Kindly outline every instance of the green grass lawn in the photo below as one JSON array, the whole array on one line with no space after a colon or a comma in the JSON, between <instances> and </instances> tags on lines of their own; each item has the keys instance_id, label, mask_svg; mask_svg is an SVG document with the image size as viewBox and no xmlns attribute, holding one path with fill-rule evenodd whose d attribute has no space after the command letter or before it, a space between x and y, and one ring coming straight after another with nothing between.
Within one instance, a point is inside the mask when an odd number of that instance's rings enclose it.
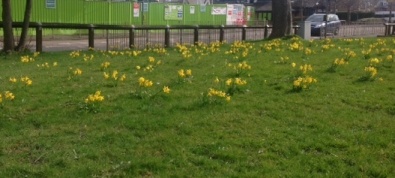
<instances>
[{"instance_id":1,"label":"green grass lawn","mask_svg":"<svg viewBox=\"0 0 395 178\"><path fill-rule=\"evenodd\" d=\"M82 51L33 54L17 54L2 57L0 61L0 91L1 95L0 112L0 177L255 177L395 177L395 40L391 38L349 39L335 39L304 41L298 38L256 42L236 42L232 44L199 44L195 46L182 46L172 49L153 48L144 50L116 51Z\"/></svg>"}]
</instances>

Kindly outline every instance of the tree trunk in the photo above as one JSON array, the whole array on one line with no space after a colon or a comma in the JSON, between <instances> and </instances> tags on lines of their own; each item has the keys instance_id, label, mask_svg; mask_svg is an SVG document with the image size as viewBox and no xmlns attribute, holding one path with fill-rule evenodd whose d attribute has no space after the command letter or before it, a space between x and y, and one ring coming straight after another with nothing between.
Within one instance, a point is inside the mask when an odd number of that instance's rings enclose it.
<instances>
[{"instance_id":1,"label":"tree trunk","mask_svg":"<svg viewBox=\"0 0 395 178\"><path fill-rule=\"evenodd\" d=\"M292 19L291 4L290 0L273 0L272 3L272 15L273 27L272 32L270 36L270 38L280 38L289 35L291 35L292 29Z\"/></svg>"},{"instance_id":2,"label":"tree trunk","mask_svg":"<svg viewBox=\"0 0 395 178\"><path fill-rule=\"evenodd\" d=\"M26 0L25 12L24 17L23 25L20 38L17 47L16 46L15 51L21 51L25 49L26 44L27 36L29 29L30 17L32 5L32 0Z\"/></svg>"},{"instance_id":3,"label":"tree trunk","mask_svg":"<svg viewBox=\"0 0 395 178\"><path fill-rule=\"evenodd\" d=\"M14 45L15 47L14 41L14 37L13 32L11 10L11 0L2 0L2 7L3 29L4 33L3 42L3 52L9 53L10 52L14 50Z\"/></svg>"}]
</instances>

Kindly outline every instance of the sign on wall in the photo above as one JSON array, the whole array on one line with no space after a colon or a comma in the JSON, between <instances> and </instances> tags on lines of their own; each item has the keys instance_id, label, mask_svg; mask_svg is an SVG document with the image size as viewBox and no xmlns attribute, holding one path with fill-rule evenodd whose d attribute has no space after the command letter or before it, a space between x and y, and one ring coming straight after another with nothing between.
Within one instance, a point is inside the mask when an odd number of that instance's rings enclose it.
<instances>
[{"instance_id":1,"label":"sign on wall","mask_svg":"<svg viewBox=\"0 0 395 178\"><path fill-rule=\"evenodd\" d=\"M195 6L190 6L190 14L195 14Z\"/></svg>"},{"instance_id":2,"label":"sign on wall","mask_svg":"<svg viewBox=\"0 0 395 178\"><path fill-rule=\"evenodd\" d=\"M226 15L226 9L228 8L224 7L212 7L212 11L211 14L214 15Z\"/></svg>"},{"instance_id":3,"label":"sign on wall","mask_svg":"<svg viewBox=\"0 0 395 178\"><path fill-rule=\"evenodd\" d=\"M135 17L139 17L140 11L140 4L138 3L134 3L133 6L133 16Z\"/></svg>"},{"instance_id":4,"label":"sign on wall","mask_svg":"<svg viewBox=\"0 0 395 178\"><path fill-rule=\"evenodd\" d=\"M226 12L227 18L226 16L227 25L243 25L244 21L244 16L243 18L244 10L244 5L240 4L228 4L227 7L227 14Z\"/></svg>"},{"instance_id":5,"label":"sign on wall","mask_svg":"<svg viewBox=\"0 0 395 178\"><path fill-rule=\"evenodd\" d=\"M200 12L204 12L202 13L206 12L206 5L205 4L201 4L200 7Z\"/></svg>"},{"instance_id":6,"label":"sign on wall","mask_svg":"<svg viewBox=\"0 0 395 178\"><path fill-rule=\"evenodd\" d=\"M143 12L148 12L148 3L144 2L143 5Z\"/></svg>"},{"instance_id":7,"label":"sign on wall","mask_svg":"<svg viewBox=\"0 0 395 178\"><path fill-rule=\"evenodd\" d=\"M165 10L164 13L165 11L164 19L167 20L182 20L183 18L183 5L170 5L168 4L164 6Z\"/></svg>"},{"instance_id":8,"label":"sign on wall","mask_svg":"<svg viewBox=\"0 0 395 178\"><path fill-rule=\"evenodd\" d=\"M46 0L46 8L56 8L56 0Z\"/></svg>"}]
</instances>

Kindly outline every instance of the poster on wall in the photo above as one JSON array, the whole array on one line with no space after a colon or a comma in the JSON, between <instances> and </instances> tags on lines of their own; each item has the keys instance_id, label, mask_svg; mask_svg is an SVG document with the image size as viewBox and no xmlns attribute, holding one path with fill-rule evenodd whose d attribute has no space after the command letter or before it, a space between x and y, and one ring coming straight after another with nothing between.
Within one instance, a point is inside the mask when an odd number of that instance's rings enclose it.
<instances>
[{"instance_id":1,"label":"poster on wall","mask_svg":"<svg viewBox=\"0 0 395 178\"><path fill-rule=\"evenodd\" d=\"M226 13L226 9L228 8L224 7L212 7L212 11L211 14L214 15L225 15Z\"/></svg>"},{"instance_id":2,"label":"poster on wall","mask_svg":"<svg viewBox=\"0 0 395 178\"><path fill-rule=\"evenodd\" d=\"M206 5L205 4L201 4L200 7L200 12L204 12L202 13L206 12Z\"/></svg>"},{"instance_id":3,"label":"poster on wall","mask_svg":"<svg viewBox=\"0 0 395 178\"><path fill-rule=\"evenodd\" d=\"M227 25L244 25L245 21L243 16L244 12L244 5L240 4L228 4L227 7L227 11L226 15L227 15L226 19Z\"/></svg>"},{"instance_id":4,"label":"poster on wall","mask_svg":"<svg viewBox=\"0 0 395 178\"><path fill-rule=\"evenodd\" d=\"M138 3L134 3L133 6L133 17L139 17L140 11L140 4Z\"/></svg>"},{"instance_id":5,"label":"poster on wall","mask_svg":"<svg viewBox=\"0 0 395 178\"><path fill-rule=\"evenodd\" d=\"M148 12L148 3L144 2L143 5L143 12Z\"/></svg>"},{"instance_id":6,"label":"poster on wall","mask_svg":"<svg viewBox=\"0 0 395 178\"><path fill-rule=\"evenodd\" d=\"M165 11L164 19L167 20L182 20L183 18L183 5L170 5L168 4L164 6L165 10L164 13Z\"/></svg>"},{"instance_id":7,"label":"poster on wall","mask_svg":"<svg viewBox=\"0 0 395 178\"><path fill-rule=\"evenodd\" d=\"M190 14L195 14L195 6L190 6Z\"/></svg>"},{"instance_id":8,"label":"poster on wall","mask_svg":"<svg viewBox=\"0 0 395 178\"><path fill-rule=\"evenodd\" d=\"M56 8L56 0L46 0L46 8Z\"/></svg>"},{"instance_id":9,"label":"poster on wall","mask_svg":"<svg viewBox=\"0 0 395 178\"><path fill-rule=\"evenodd\" d=\"M251 6L247 6L246 9L247 13L246 18L247 21L250 21L251 20L252 8Z\"/></svg>"}]
</instances>

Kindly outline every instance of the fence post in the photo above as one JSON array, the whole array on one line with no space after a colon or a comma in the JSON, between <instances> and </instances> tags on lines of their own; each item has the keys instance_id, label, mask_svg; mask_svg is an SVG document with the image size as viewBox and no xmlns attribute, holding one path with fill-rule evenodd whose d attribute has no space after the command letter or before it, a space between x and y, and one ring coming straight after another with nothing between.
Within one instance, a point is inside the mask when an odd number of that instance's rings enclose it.
<instances>
[{"instance_id":1,"label":"fence post","mask_svg":"<svg viewBox=\"0 0 395 178\"><path fill-rule=\"evenodd\" d=\"M270 26L266 25L265 24L264 33L264 37L265 39L268 38L268 27Z\"/></svg>"},{"instance_id":2,"label":"fence post","mask_svg":"<svg viewBox=\"0 0 395 178\"><path fill-rule=\"evenodd\" d=\"M221 25L220 28L220 39L219 40L221 43L224 42L224 25Z\"/></svg>"},{"instance_id":3,"label":"fence post","mask_svg":"<svg viewBox=\"0 0 395 178\"><path fill-rule=\"evenodd\" d=\"M91 24L89 27L88 34L89 32L88 36L89 40L88 38L89 41L89 45L88 43L89 47L90 48L94 48L94 26Z\"/></svg>"},{"instance_id":4,"label":"fence post","mask_svg":"<svg viewBox=\"0 0 395 178\"><path fill-rule=\"evenodd\" d=\"M199 40L199 29L198 31L199 27L197 25L194 29L194 44L197 44Z\"/></svg>"},{"instance_id":5,"label":"fence post","mask_svg":"<svg viewBox=\"0 0 395 178\"><path fill-rule=\"evenodd\" d=\"M42 45L43 41L42 34L42 25L41 23L37 23L36 30L36 52L42 52Z\"/></svg>"},{"instance_id":6,"label":"fence post","mask_svg":"<svg viewBox=\"0 0 395 178\"><path fill-rule=\"evenodd\" d=\"M242 41L245 41L246 39L246 27L247 26L243 25L242 30Z\"/></svg>"},{"instance_id":7,"label":"fence post","mask_svg":"<svg viewBox=\"0 0 395 178\"><path fill-rule=\"evenodd\" d=\"M129 48L134 48L135 46L134 47L135 43L134 39L135 37L135 27L133 24L129 30Z\"/></svg>"},{"instance_id":8,"label":"fence post","mask_svg":"<svg viewBox=\"0 0 395 178\"><path fill-rule=\"evenodd\" d=\"M300 27L301 26L298 25L294 26L294 35L297 34Z\"/></svg>"},{"instance_id":9,"label":"fence post","mask_svg":"<svg viewBox=\"0 0 395 178\"><path fill-rule=\"evenodd\" d=\"M391 32L391 25L388 23L383 24L385 25L385 36L390 36Z\"/></svg>"},{"instance_id":10,"label":"fence post","mask_svg":"<svg viewBox=\"0 0 395 178\"><path fill-rule=\"evenodd\" d=\"M170 28L168 24L165 29L165 42L164 46L167 48L170 47Z\"/></svg>"}]
</instances>

